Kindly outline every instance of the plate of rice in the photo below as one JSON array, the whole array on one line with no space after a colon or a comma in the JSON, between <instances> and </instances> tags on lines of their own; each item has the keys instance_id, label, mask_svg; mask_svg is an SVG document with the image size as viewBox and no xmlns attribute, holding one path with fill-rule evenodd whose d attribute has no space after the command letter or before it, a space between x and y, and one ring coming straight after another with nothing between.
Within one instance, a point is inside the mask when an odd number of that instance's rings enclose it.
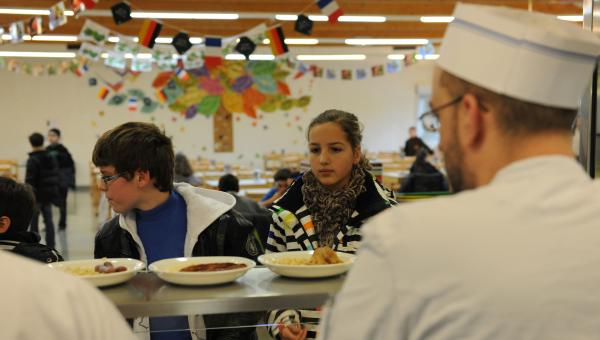
<instances>
[{"instance_id":1,"label":"plate of rice","mask_svg":"<svg viewBox=\"0 0 600 340\"><path fill-rule=\"evenodd\" d=\"M48 266L56 270L59 270L84 279L98 287L104 287L119 284L127 281L132 278L135 274L145 268L145 264L141 261L129 258L104 258L100 259L80 260L49 263Z\"/></svg>"},{"instance_id":2,"label":"plate of rice","mask_svg":"<svg viewBox=\"0 0 600 340\"><path fill-rule=\"evenodd\" d=\"M342 274L348 271L354 262L355 255L334 251L328 247L322 247L312 251L298 251L271 253L259 256L258 261L267 267L273 272L282 276L297 278L318 278L334 276Z\"/></svg>"}]
</instances>

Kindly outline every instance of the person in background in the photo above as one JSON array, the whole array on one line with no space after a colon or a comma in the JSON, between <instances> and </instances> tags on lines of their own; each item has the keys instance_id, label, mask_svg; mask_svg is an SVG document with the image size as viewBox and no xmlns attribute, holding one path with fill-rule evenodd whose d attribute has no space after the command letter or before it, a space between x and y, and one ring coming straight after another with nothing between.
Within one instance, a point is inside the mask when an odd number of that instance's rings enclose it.
<instances>
[{"instance_id":1,"label":"person in background","mask_svg":"<svg viewBox=\"0 0 600 340\"><path fill-rule=\"evenodd\" d=\"M40 239L39 235L27 230L32 217L35 206L35 201L33 193L27 184L18 183L11 179L6 177L0 177L0 249L12 251L14 253L45 263L55 262L63 260L62 256L55 250L39 243Z\"/></svg>"},{"instance_id":2,"label":"person in background","mask_svg":"<svg viewBox=\"0 0 600 340\"><path fill-rule=\"evenodd\" d=\"M171 140L153 124L137 122L127 122L104 133L97 141L93 151L92 160L101 172L100 190L105 193L109 203L117 215L106 223L95 237L94 258L113 257L126 257L139 259L148 264L167 258L199 256L241 256L253 259L255 254L247 254L248 243L256 242L252 235L253 225L233 209L235 198L228 193L194 187L187 183L173 183L175 157ZM252 312L220 315L155 317L134 321L134 331L150 330L150 340L165 339L173 340L178 339L253 339L257 336L254 328L225 327L240 324L251 325L259 321ZM248 239L241 236L250 235Z\"/></svg>"},{"instance_id":3,"label":"person in background","mask_svg":"<svg viewBox=\"0 0 600 340\"><path fill-rule=\"evenodd\" d=\"M59 182L59 173L57 161L43 148L44 140L43 134L38 133L33 133L29 138L32 150L27 161L26 170L25 182L32 186L35 194L36 206L31 223L31 232L39 233L38 223L40 211L42 214L45 227L45 241L47 246L51 248L55 248L55 235L54 224L52 214L52 204L60 205Z\"/></svg>"},{"instance_id":4,"label":"person in background","mask_svg":"<svg viewBox=\"0 0 600 340\"><path fill-rule=\"evenodd\" d=\"M370 172L370 166L361 149L362 133L358 119L354 114L338 110L327 110L313 119L308 128L308 138L309 157L311 169L295 180L283 196L271 206L272 217L267 244L267 253L276 252L311 250L326 246L340 252L355 253L361 244L361 226L365 220L396 204L392 193L381 186ZM271 335L279 339L312 339L316 337L320 311L316 310L277 310L269 313L268 323L276 325L270 328Z\"/></svg>"},{"instance_id":5,"label":"person in background","mask_svg":"<svg viewBox=\"0 0 600 340\"><path fill-rule=\"evenodd\" d=\"M6 251L0 251L0 268L2 268L2 278L0 282L0 291L2 295L0 306L0 339L13 339L32 340L36 339L53 340L75 339L80 340L136 340L125 320L116 308L100 291L83 280Z\"/></svg>"},{"instance_id":6,"label":"person in background","mask_svg":"<svg viewBox=\"0 0 600 340\"><path fill-rule=\"evenodd\" d=\"M600 39L592 32L562 21L551 15L511 8L458 3L445 35L433 77L431 110L422 117L425 126L438 127L449 181L455 195L402 205L376 217L364 227L365 240L356 260L323 323L323 340L362 339L398 340L407 339L595 339L599 335L600 293L600 271L596 270L600 260L600 184L591 179L573 157L570 128L600 55Z\"/></svg>"},{"instance_id":7,"label":"person in background","mask_svg":"<svg viewBox=\"0 0 600 340\"><path fill-rule=\"evenodd\" d=\"M448 186L445 177L440 171L427 160L428 154L425 149L420 149L415 160L410 169L410 172L407 178L402 181L402 184L399 190L400 193L413 193L436 192L448 191Z\"/></svg>"},{"instance_id":8,"label":"person in background","mask_svg":"<svg viewBox=\"0 0 600 340\"><path fill-rule=\"evenodd\" d=\"M239 181L237 177L231 174L224 174L219 180L218 185L219 191L227 192L235 197L236 203L233 209L237 211L248 220L252 223L256 232L255 237L260 240L260 243L256 243L256 245L261 247L253 251L247 251L250 253L255 253L259 256L265 253L266 244L269 230L269 225L271 222L271 215L270 211L262 207L258 202L246 197L238 195L239 189Z\"/></svg>"},{"instance_id":9,"label":"person in background","mask_svg":"<svg viewBox=\"0 0 600 340\"><path fill-rule=\"evenodd\" d=\"M67 223L67 197L69 188L74 190L76 181L75 170L75 164L71 155L66 147L61 142L61 132L58 128L53 128L48 131L48 138L49 144L46 148L49 154L57 160L59 171L59 214L60 212L58 226L59 230L65 230Z\"/></svg>"},{"instance_id":10,"label":"person in background","mask_svg":"<svg viewBox=\"0 0 600 340\"><path fill-rule=\"evenodd\" d=\"M273 203L275 201L282 196L294 180L294 175L291 170L286 168L282 168L277 171L274 175L274 179L275 185L265 194L261 200L260 204L266 208L270 207Z\"/></svg>"},{"instance_id":11,"label":"person in background","mask_svg":"<svg viewBox=\"0 0 600 340\"><path fill-rule=\"evenodd\" d=\"M194 175L194 173L190 163L186 156L182 153L178 152L175 156L174 175L174 183L188 183L194 186L200 186L202 183L202 181Z\"/></svg>"},{"instance_id":12,"label":"person in background","mask_svg":"<svg viewBox=\"0 0 600 340\"><path fill-rule=\"evenodd\" d=\"M417 136L417 129L413 126L408 129L409 137L405 142L404 151L405 156L416 156L420 149L426 149L429 154L433 154L433 152L425 143L422 139Z\"/></svg>"},{"instance_id":13,"label":"person in background","mask_svg":"<svg viewBox=\"0 0 600 340\"><path fill-rule=\"evenodd\" d=\"M227 192L232 195L236 199L236 203L234 208L243 215L264 214L267 210L263 208L255 201L246 197L238 195L239 189L239 180L235 175L231 174L225 174L219 178L218 187L219 191Z\"/></svg>"}]
</instances>

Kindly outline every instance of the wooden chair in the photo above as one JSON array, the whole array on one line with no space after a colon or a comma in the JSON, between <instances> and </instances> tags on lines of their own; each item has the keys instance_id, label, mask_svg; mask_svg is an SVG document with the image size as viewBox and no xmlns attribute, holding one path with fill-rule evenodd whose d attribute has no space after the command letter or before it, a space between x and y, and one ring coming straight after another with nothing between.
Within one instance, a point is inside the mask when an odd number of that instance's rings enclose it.
<instances>
[{"instance_id":1,"label":"wooden chair","mask_svg":"<svg viewBox=\"0 0 600 340\"><path fill-rule=\"evenodd\" d=\"M6 177L16 180L14 181L18 180L18 164L16 160L12 160L4 159L5 160L0 160L0 176Z\"/></svg>"}]
</instances>

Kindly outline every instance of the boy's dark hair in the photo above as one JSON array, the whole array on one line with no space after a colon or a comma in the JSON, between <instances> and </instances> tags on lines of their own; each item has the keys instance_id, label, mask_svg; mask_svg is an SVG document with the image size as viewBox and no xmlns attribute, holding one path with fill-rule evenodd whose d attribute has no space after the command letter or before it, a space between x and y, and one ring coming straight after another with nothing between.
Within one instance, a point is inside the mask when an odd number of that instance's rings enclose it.
<instances>
[{"instance_id":1,"label":"boy's dark hair","mask_svg":"<svg viewBox=\"0 0 600 340\"><path fill-rule=\"evenodd\" d=\"M12 179L5 177L0 177L0 216L8 216L11 220L11 225L6 234L13 234L17 232L27 230L32 218L35 202L34 194L29 186L30 185L18 183Z\"/></svg>"},{"instance_id":2,"label":"boy's dark hair","mask_svg":"<svg viewBox=\"0 0 600 340\"><path fill-rule=\"evenodd\" d=\"M275 182L280 181L284 181L290 178L293 178L293 175L290 169L286 168L284 168L277 170L277 171L274 175L274 180Z\"/></svg>"},{"instance_id":3,"label":"boy's dark hair","mask_svg":"<svg viewBox=\"0 0 600 340\"><path fill-rule=\"evenodd\" d=\"M51 132L55 134L59 137L61 137L61 131L57 128L53 128L48 131Z\"/></svg>"},{"instance_id":4,"label":"boy's dark hair","mask_svg":"<svg viewBox=\"0 0 600 340\"><path fill-rule=\"evenodd\" d=\"M239 181L237 177L235 175L231 174L226 174L222 176L221 176L218 183L218 187L219 191L228 192L238 192L239 190Z\"/></svg>"},{"instance_id":5,"label":"boy's dark hair","mask_svg":"<svg viewBox=\"0 0 600 340\"><path fill-rule=\"evenodd\" d=\"M29 137L29 141L32 147L39 147L43 146L44 141L44 137L42 134L35 132L36 133L32 133Z\"/></svg>"},{"instance_id":6,"label":"boy's dark hair","mask_svg":"<svg viewBox=\"0 0 600 340\"><path fill-rule=\"evenodd\" d=\"M92 160L96 166L114 166L116 171L128 180L132 179L136 171L148 171L154 181L154 185L159 191L164 192L173 190L174 155L172 142L158 127L152 124L140 122L128 122L104 133L97 141L93 151Z\"/></svg>"}]
</instances>

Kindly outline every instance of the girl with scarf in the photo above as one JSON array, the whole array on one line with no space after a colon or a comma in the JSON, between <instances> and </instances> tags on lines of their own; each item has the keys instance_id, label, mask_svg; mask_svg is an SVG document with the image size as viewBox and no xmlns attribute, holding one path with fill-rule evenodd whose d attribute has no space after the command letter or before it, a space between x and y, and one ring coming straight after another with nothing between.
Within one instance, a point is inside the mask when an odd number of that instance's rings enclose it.
<instances>
[{"instance_id":1,"label":"girl with scarf","mask_svg":"<svg viewBox=\"0 0 600 340\"><path fill-rule=\"evenodd\" d=\"M281 198L274 202L270 209L273 214L267 244L267 253L274 252L311 250L327 245L336 251L355 253L360 244L361 238L360 228L364 221L396 203L391 192L382 187L369 171L370 167L361 150L362 134L359 121L355 115L340 110L327 110L315 118L310 124L308 130L309 156L311 168L295 181ZM320 317L320 310L277 310L269 313L269 323L275 325L270 328L271 335L278 339L316 339L316 331Z\"/></svg>"}]
</instances>

